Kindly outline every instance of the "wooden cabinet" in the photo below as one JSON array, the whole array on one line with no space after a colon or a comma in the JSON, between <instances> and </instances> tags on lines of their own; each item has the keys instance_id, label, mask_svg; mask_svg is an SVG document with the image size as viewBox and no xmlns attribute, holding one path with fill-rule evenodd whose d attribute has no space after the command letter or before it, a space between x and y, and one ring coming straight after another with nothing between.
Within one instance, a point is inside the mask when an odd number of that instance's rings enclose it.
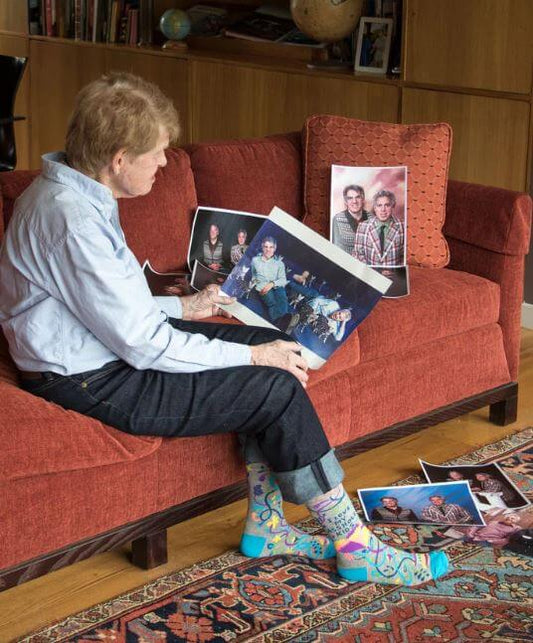
<instances>
[{"instance_id":1,"label":"wooden cabinet","mask_svg":"<svg viewBox=\"0 0 533 643\"><path fill-rule=\"evenodd\" d=\"M19 167L38 167L42 152L62 147L67 121L75 94L82 85L109 69L127 69L156 83L174 100L183 124L182 142L258 136L300 129L307 115L323 113L390 122L448 121L455 131L450 175L458 179L523 190L530 188L532 162L533 0L404 0L404 77L393 80L341 72L309 70L303 62L223 52L201 52L194 50L174 52L23 36L14 32L26 30L26 13L23 0L0 0L0 54L29 51L31 83L21 90L19 112L28 110L31 120L17 128L20 142ZM175 5L177 0L157 0L157 12ZM31 152L25 152L30 138Z\"/></svg>"},{"instance_id":2,"label":"wooden cabinet","mask_svg":"<svg viewBox=\"0 0 533 643\"><path fill-rule=\"evenodd\" d=\"M371 120L396 121L398 117L399 87L393 84L366 82L354 82L351 76L333 78L305 73L274 71L230 64L195 61L191 65L190 91L193 108L191 115L191 128L193 141L202 141L220 138L236 138L262 136L268 134L299 130L307 116L318 113L329 113Z\"/></svg>"},{"instance_id":3,"label":"wooden cabinet","mask_svg":"<svg viewBox=\"0 0 533 643\"><path fill-rule=\"evenodd\" d=\"M453 87L472 88L526 94L530 94L532 89L533 41L533 0L407 0L406 59L405 79L409 82L424 83Z\"/></svg>"},{"instance_id":4,"label":"wooden cabinet","mask_svg":"<svg viewBox=\"0 0 533 643\"><path fill-rule=\"evenodd\" d=\"M467 177L472 182L502 187L515 190L524 190L527 180L527 142L529 131L530 107L528 102L494 97L470 95L450 92L403 88L403 102L402 121L408 123L445 121L451 124L453 131L453 141L450 171L451 178L463 179Z\"/></svg>"}]
</instances>

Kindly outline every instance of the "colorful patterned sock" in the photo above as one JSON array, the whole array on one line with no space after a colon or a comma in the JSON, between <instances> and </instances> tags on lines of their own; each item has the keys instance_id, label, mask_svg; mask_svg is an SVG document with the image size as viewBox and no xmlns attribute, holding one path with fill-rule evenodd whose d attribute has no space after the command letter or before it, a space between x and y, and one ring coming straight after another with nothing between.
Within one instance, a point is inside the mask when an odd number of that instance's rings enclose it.
<instances>
[{"instance_id":1,"label":"colorful patterned sock","mask_svg":"<svg viewBox=\"0 0 533 643\"><path fill-rule=\"evenodd\" d=\"M304 556L313 559L335 558L335 549L332 541L324 535L313 535L305 533L288 524L283 515L282 502L282 496L273 474L266 464L260 463L247 464L249 495L249 505L246 523L240 546L240 550L244 555L252 557L263 557L286 554Z\"/></svg>"},{"instance_id":2,"label":"colorful patterned sock","mask_svg":"<svg viewBox=\"0 0 533 643\"><path fill-rule=\"evenodd\" d=\"M381 542L360 520L349 497L341 484L340 485L331 491L310 501L308 507L313 515L333 538L337 555L337 566L339 575L350 581L365 581L406 586L412 586L436 579L448 571L448 560L444 552L437 551L426 554L412 553L394 548Z\"/></svg>"}]
</instances>

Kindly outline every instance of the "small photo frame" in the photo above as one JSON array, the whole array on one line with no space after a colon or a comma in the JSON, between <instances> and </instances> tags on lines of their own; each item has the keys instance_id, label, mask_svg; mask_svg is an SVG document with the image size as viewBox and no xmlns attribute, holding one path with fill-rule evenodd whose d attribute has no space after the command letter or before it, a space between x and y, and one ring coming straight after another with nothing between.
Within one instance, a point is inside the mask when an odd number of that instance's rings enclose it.
<instances>
[{"instance_id":1,"label":"small photo frame","mask_svg":"<svg viewBox=\"0 0 533 643\"><path fill-rule=\"evenodd\" d=\"M385 74L387 70L392 37L393 23L392 18L361 17L359 25L354 67L356 71L378 74Z\"/></svg>"}]
</instances>

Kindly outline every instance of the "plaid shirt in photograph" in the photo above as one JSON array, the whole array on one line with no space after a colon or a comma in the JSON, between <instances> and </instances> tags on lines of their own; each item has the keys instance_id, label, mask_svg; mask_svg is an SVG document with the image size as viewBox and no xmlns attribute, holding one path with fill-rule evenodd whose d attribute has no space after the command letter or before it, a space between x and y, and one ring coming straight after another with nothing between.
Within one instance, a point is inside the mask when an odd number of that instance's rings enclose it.
<instances>
[{"instance_id":1,"label":"plaid shirt in photograph","mask_svg":"<svg viewBox=\"0 0 533 643\"><path fill-rule=\"evenodd\" d=\"M454 524L471 523L473 519L470 513L465 509L459 505L451 503L452 504L444 504L439 507L432 505L427 506L422 509L421 516L424 521L435 523L445 523Z\"/></svg>"},{"instance_id":2,"label":"plaid shirt in photograph","mask_svg":"<svg viewBox=\"0 0 533 643\"><path fill-rule=\"evenodd\" d=\"M382 253L379 234L379 230L381 223L374 215L372 217L358 226L355 237L353 256L368 265L377 266L400 266L405 264L405 255L404 248L405 238L403 225L396 217L391 216L388 222L388 228L384 240L384 247Z\"/></svg>"}]
</instances>

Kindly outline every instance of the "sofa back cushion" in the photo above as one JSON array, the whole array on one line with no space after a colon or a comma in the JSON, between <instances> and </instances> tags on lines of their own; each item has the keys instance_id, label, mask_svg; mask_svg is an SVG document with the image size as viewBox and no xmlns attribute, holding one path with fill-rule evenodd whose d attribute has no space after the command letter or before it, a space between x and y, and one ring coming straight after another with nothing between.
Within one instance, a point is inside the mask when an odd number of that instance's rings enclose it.
<instances>
[{"instance_id":1,"label":"sofa back cushion","mask_svg":"<svg viewBox=\"0 0 533 643\"><path fill-rule=\"evenodd\" d=\"M297 132L261 138L196 144L185 147L191 157L191 165L194 175L199 205L246 211L261 214L268 214L275 205L301 220L303 214L301 148L300 136Z\"/></svg>"},{"instance_id":2,"label":"sofa back cushion","mask_svg":"<svg viewBox=\"0 0 533 643\"><path fill-rule=\"evenodd\" d=\"M442 232L445 216L445 204L452 135L450 126L446 123L410 125L370 122L336 116L318 115L307 119L303 131L304 184L305 224L329 238L331 164L353 166L389 166L404 165L408 167L407 190L407 259L410 264L428 267L444 267L449 262L449 250Z\"/></svg>"},{"instance_id":3,"label":"sofa back cushion","mask_svg":"<svg viewBox=\"0 0 533 643\"><path fill-rule=\"evenodd\" d=\"M22 170L11 172L0 172L0 240L2 239L3 233L6 228L13 213L14 203L18 197L31 183L40 171L32 170Z\"/></svg>"},{"instance_id":4,"label":"sofa back cushion","mask_svg":"<svg viewBox=\"0 0 533 643\"><path fill-rule=\"evenodd\" d=\"M131 199L119 199L119 207L121 223L129 246L141 264L148 258L156 271L180 270L186 268L186 259L193 216L197 205L196 192L189 157L183 149L167 149L167 165L159 170L151 191L147 195Z\"/></svg>"}]
</instances>

